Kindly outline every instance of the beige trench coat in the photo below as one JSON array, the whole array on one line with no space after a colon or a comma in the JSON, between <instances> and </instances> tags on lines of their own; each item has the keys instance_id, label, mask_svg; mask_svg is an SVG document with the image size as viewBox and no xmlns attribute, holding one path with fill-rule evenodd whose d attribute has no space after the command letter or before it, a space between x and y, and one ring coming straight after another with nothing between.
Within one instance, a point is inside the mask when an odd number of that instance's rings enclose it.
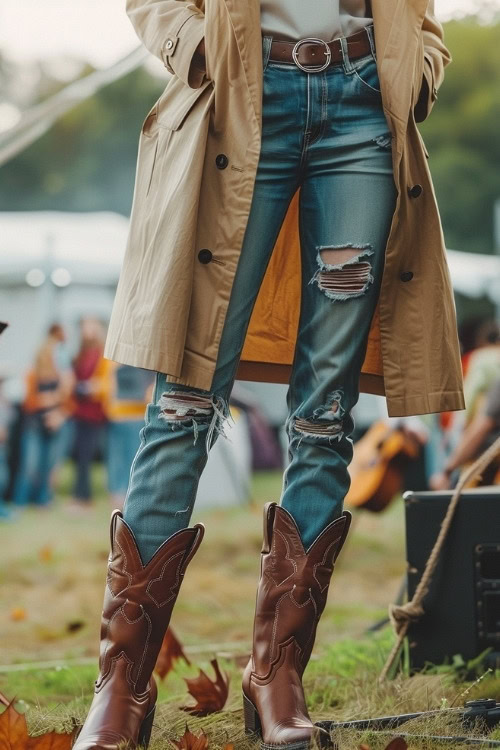
<instances>
[{"instance_id":1,"label":"beige trench coat","mask_svg":"<svg viewBox=\"0 0 500 750\"><path fill-rule=\"evenodd\" d=\"M145 120L140 137L137 172L129 238L110 325L105 355L119 362L167 373L169 381L210 391L223 326L250 209L261 141L262 61L259 0L127 0L127 12L145 47L162 59L173 77ZM423 142L414 122L429 115L450 56L442 41L442 30L434 16L433 0L372 0L378 67L384 110L392 138L393 168L398 197L386 250L386 260L379 304L372 325L360 385L363 391L386 395L389 415L398 416L464 408L454 305L441 226ZM238 374L240 378L284 382L288 380L293 359L299 310L300 286L299 240L296 195L287 214L253 313ZM207 75L191 66L193 52L205 36ZM215 158L222 153L228 157L228 168L218 169ZM200 263L199 251L209 249L214 262Z\"/></svg>"}]
</instances>

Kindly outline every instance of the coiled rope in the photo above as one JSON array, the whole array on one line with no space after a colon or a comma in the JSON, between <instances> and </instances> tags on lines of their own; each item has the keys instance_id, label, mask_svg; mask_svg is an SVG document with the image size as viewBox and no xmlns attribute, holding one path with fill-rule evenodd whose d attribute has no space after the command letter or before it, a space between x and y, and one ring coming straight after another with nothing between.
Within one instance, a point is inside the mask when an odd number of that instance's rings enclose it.
<instances>
[{"instance_id":1,"label":"coiled rope","mask_svg":"<svg viewBox=\"0 0 500 750\"><path fill-rule=\"evenodd\" d=\"M379 678L379 682L385 681L398 656L410 624L419 620L425 613L423 606L423 601L428 591L433 575L450 528L462 493L467 484L481 475L494 459L500 456L500 436L460 477L441 525L439 534L427 562L422 576L412 599L407 603L401 606L392 604L389 607L389 616L397 637L396 641L386 661Z\"/></svg>"}]
</instances>

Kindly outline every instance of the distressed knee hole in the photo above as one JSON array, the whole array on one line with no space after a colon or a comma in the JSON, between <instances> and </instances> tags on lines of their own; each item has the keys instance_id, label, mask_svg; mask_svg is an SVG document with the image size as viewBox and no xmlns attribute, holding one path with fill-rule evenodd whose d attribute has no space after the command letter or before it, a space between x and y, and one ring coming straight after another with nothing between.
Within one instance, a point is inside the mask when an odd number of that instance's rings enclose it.
<instances>
[{"instance_id":1,"label":"distressed knee hole","mask_svg":"<svg viewBox=\"0 0 500 750\"><path fill-rule=\"evenodd\" d=\"M193 443L196 444L200 430L207 428L206 443L207 456L217 436L222 434L225 438L224 425L230 414L228 402L223 398L212 394L205 395L191 392L172 391L163 393L158 402L160 410L159 417L167 422L172 430L193 429Z\"/></svg>"},{"instance_id":2,"label":"distressed knee hole","mask_svg":"<svg viewBox=\"0 0 500 750\"><path fill-rule=\"evenodd\" d=\"M306 435L311 435L319 437L337 435L342 432L342 423L336 423L332 422L328 423L324 423L319 420L308 420L300 418L296 418L295 423L295 429L299 432Z\"/></svg>"},{"instance_id":3,"label":"distressed knee hole","mask_svg":"<svg viewBox=\"0 0 500 750\"><path fill-rule=\"evenodd\" d=\"M319 247L317 259L319 268L309 283L317 283L320 290L324 292L326 296L333 300L341 301L360 296L364 294L373 282L372 267L368 259L373 253L371 244L359 245L348 243L343 245Z\"/></svg>"},{"instance_id":4,"label":"distressed knee hole","mask_svg":"<svg viewBox=\"0 0 500 750\"><path fill-rule=\"evenodd\" d=\"M322 406L315 410L311 418L296 417L294 421L294 428L302 437L307 437L315 439L325 439L329 441L335 440L340 441L344 433L344 426L343 419L345 411L342 405L343 391L339 390L329 395L326 405Z\"/></svg>"},{"instance_id":5,"label":"distressed knee hole","mask_svg":"<svg viewBox=\"0 0 500 750\"><path fill-rule=\"evenodd\" d=\"M190 422L194 419L209 418L213 415L213 407L211 398L190 393L178 392L167 392L162 394L158 404L160 408L160 418L170 422Z\"/></svg>"}]
</instances>

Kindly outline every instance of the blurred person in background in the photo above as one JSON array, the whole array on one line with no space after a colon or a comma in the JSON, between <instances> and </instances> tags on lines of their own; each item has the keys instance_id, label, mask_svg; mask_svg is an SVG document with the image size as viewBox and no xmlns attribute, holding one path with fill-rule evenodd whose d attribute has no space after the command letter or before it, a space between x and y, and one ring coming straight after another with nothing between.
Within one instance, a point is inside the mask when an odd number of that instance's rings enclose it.
<instances>
[{"instance_id":1,"label":"blurred person in background","mask_svg":"<svg viewBox=\"0 0 500 750\"><path fill-rule=\"evenodd\" d=\"M104 410L108 420L107 441L107 458L108 488L112 507L122 510L128 485L131 466L139 445L139 432L143 425L146 406L151 397L154 380L154 374L147 370L109 362L108 383L104 400Z\"/></svg>"},{"instance_id":2,"label":"blurred person in background","mask_svg":"<svg viewBox=\"0 0 500 750\"><path fill-rule=\"evenodd\" d=\"M446 462L442 471L437 473L431 477L430 482L431 488L435 490L444 490L453 487L458 479L459 471L489 448L500 435L500 367L498 367L496 379L481 399L481 403L476 406L475 414L471 420L464 428L457 445ZM486 486L500 483L500 466L498 458L488 466L476 486Z\"/></svg>"},{"instance_id":3,"label":"blurred person in background","mask_svg":"<svg viewBox=\"0 0 500 750\"><path fill-rule=\"evenodd\" d=\"M11 405L3 393L3 385L5 378L5 374L0 371L0 521L10 519L12 516L11 510L5 502L5 497L9 483L9 472L7 450L9 431L9 426L13 416L13 411Z\"/></svg>"},{"instance_id":4,"label":"blurred person in background","mask_svg":"<svg viewBox=\"0 0 500 750\"><path fill-rule=\"evenodd\" d=\"M73 493L73 500L68 509L75 511L89 509L92 499L91 478L90 474L92 463L104 446L105 431L107 422L103 404L110 363L103 359L103 348L105 332L102 323L96 318L88 317L80 320L80 348L73 362L73 369L75 378L74 397L75 404L73 413L74 427L74 444L73 451L76 467L76 475Z\"/></svg>"},{"instance_id":5,"label":"blurred person in background","mask_svg":"<svg viewBox=\"0 0 500 750\"><path fill-rule=\"evenodd\" d=\"M459 337L462 353L462 366L464 375L467 375L470 361L474 359L476 352L484 347L488 348L497 344L500 340L500 325L498 321L482 317L465 321L459 328Z\"/></svg>"},{"instance_id":6,"label":"blurred person in background","mask_svg":"<svg viewBox=\"0 0 500 750\"><path fill-rule=\"evenodd\" d=\"M26 394L23 404L23 418L18 473L14 484L13 501L16 506L24 506L30 502L42 507L47 506L52 498L51 477L61 453L60 443L64 436L63 428L67 421L71 410L71 393L74 381L65 347L65 331L59 323L54 323L50 328L44 341L37 352L33 366L26 375Z\"/></svg>"},{"instance_id":7,"label":"blurred person in background","mask_svg":"<svg viewBox=\"0 0 500 750\"><path fill-rule=\"evenodd\" d=\"M464 382L464 387L466 406L465 423L470 423L482 405L485 395L490 389L500 374L500 338L498 324L492 321L485 321L483 330L488 332L487 336L467 357Z\"/></svg>"},{"instance_id":8,"label":"blurred person in background","mask_svg":"<svg viewBox=\"0 0 500 750\"><path fill-rule=\"evenodd\" d=\"M464 377L465 411L447 412L431 416L433 427L430 432L427 454L430 472L429 477L429 486L436 489L446 487L448 481L442 478L443 469L456 454L464 434L475 419L476 414L482 414L482 407L486 394L495 382L500 372L500 331L498 322L491 319L475 318L465 322L460 326L459 335L461 350L461 360Z\"/></svg>"}]
</instances>

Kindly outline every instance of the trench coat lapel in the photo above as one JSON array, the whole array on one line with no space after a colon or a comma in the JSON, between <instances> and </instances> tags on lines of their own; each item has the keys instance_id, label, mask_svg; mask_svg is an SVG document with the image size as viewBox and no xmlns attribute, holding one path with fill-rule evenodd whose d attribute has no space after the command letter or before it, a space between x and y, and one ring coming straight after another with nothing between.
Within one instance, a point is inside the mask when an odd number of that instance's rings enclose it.
<instances>
[{"instance_id":1,"label":"trench coat lapel","mask_svg":"<svg viewBox=\"0 0 500 750\"><path fill-rule=\"evenodd\" d=\"M260 0L219 0L224 3L231 20L245 74L256 115L260 119L262 101L262 42L260 20Z\"/></svg>"},{"instance_id":2,"label":"trench coat lapel","mask_svg":"<svg viewBox=\"0 0 500 750\"><path fill-rule=\"evenodd\" d=\"M413 37L416 41L430 0L372 0L372 10L374 22L375 38L378 59L382 62L393 49L399 49L401 54L401 20L404 16L409 22ZM408 52L405 50L405 57Z\"/></svg>"},{"instance_id":3,"label":"trench coat lapel","mask_svg":"<svg viewBox=\"0 0 500 750\"><path fill-rule=\"evenodd\" d=\"M377 63L383 100L385 109L390 111L402 124L406 125L412 92L406 81L412 77L415 56L421 27L430 0L372 0L372 8L377 56ZM411 65L411 71L407 70Z\"/></svg>"}]
</instances>

